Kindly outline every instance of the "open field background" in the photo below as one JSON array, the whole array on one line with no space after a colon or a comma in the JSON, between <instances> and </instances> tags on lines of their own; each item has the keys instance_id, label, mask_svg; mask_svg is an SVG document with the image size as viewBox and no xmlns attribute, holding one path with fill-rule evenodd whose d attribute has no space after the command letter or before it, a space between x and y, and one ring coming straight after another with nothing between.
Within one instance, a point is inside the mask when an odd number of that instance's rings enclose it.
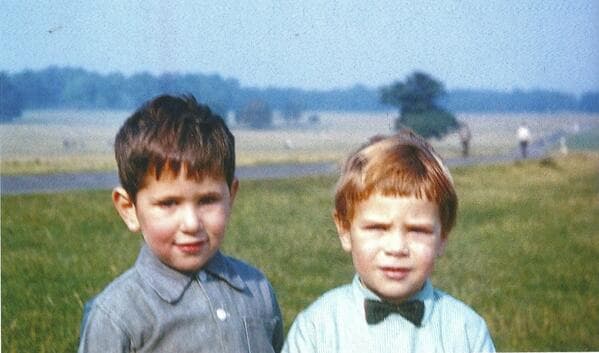
<instances>
[{"instance_id":1,"label":"open field background","mask_svg":"<svg viewBox=\"0 0 599 353\"><path fill-rule=\"evenodd\" d=\"M19 122L8 124L0 124L0 172L5 175L12 174L110 170L115 168L112 146L114 136L123 120L131 113L127 111L87 111L66 110L62 111L27 111ZM277 119L275 128L270 130L252 130L231 126L237 141L238 165L268 163L338 161L374 134L390 134L396 112L355 113L329 112L318 112L322 122L316 126L287 127ZM528 123L535 138L550 134L560 129L571 132L577 127L581 132L595 131L595 135L599 135L599 115L589 115L570 113L546 114L460 114L456 117L470 125L473 136L471 152L473 156L486 156L507 153L516 147L515 134L518 125L524 121ZM441 140L432 142L444 158L458 157L460 150L457 134L452 134Z\"/></svg>"},{"instance_id":2,"label":"open field background","mask_svg":"<svg viewBox=\"0 0 599 353\"><path fill-rule=\"evenodd\" d=\"M474 307L487 321L498 349L504 351L599 351L599 298L599 277L599 152L588 152L499 166L469 167L452 170L460 199L459 217L445 255L437 265L433 280L435 284ZM128 233L112 206L107 190L19 196L2 196L1 218L2 250L2 352L66 352L75 350L83 303L134 262L140 243L139 237ZM297 179L242 182L225 245L225 252L244 259L261 268L271 280L278 294L287 329L298 312L326 290L351 280L353 272L349 257L340 249L330 217L334 177L314 177Z\"/></svg>"}]
</instances>

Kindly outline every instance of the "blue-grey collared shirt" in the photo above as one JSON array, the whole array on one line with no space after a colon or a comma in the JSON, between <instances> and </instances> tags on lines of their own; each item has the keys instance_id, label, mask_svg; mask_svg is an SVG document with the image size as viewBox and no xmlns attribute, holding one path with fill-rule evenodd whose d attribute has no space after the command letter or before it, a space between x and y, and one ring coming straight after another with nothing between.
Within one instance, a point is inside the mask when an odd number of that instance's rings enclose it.
<instances>
[{"instance_id":1,"label":"blue-grey collared shirt","mask_svg":"<svg viewBox=\"0 0 599 353\"><path fill-rule=\"evenodd\" d=\"M352 283L332 290L326 293L298 315L289 332L283 349L283 353L341 352L372 353L425 352L494 352L495 348L485 322L477 313L465 304L440 290L433 288L429 280L422 289L410 299L421 299L425 305L424 315L420 328L398 314L390 315L378 324L368 325L365 319L364 299L380 299L374 293L363 286L356 274Z\"/></svg>"},{"instance_id":2,"label":"blue-grey collared shirt","mask_svg":"<svg viewBox=\"0 0 599 353\"><path fill-rule=\"evenodd\" d=\"M94 299L88 315L84 320L80 341L79 352L212 352L216 353L245 352L280 352L284 337L281 313L272 287L262 273L241 261L225 256L219 252L195 275L191 276L175 271L162 263L147 247L143 246L134 266L115 280Z\"/></svg>"}]
</instances>

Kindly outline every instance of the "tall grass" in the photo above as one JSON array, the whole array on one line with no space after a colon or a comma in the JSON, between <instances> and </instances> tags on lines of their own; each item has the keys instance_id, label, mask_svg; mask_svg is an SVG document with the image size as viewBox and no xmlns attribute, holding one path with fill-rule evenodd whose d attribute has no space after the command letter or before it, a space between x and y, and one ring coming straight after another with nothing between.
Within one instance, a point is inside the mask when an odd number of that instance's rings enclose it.
<instances>
[{"instance_id":1,"label":"tall grass","mask_svg":"<svg viewBox=\"0 0 599 353\"><path fill-rule=\"evenodd\" d=\"M460 199L459 217L445 255L437 265L433 280L436 285L471 305L487 320L498 349L510 351L535 351L599 350L599 337L596 333L599 322L599 282L596 271L599 259L599 154L578 154L565 157L500 166L461 168L453 171ZM2 261L2 352L63 352L76 350L82 303L134 262L140 243L139 237L128 232L114 211L107 190L43 195L3 196L1 201ZM353 272L350 260L339 246L330 215L334 177L316 177L287 180L242 182L225 245L225 252L244 259L261 268L271 280L278 294L287 328L299 311L328 289L351 280Z\"/></svg>"}]
</instances>

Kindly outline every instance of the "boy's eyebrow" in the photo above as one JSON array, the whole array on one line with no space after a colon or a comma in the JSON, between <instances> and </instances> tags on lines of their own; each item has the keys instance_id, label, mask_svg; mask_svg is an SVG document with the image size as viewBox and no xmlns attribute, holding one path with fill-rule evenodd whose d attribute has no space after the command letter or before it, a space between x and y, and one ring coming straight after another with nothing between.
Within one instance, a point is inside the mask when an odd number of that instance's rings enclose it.
<instances>
[{"instance_id":1,"label":"boy's eyebrow","mask_svg":"<svg viewBox=\"0 0 599 353\"><path fill-rule=\"evenodd\" d=\"M434 226L436 222L427 217L410 217L412 218L408 218L405 220L405 224L409 226Z\"/></svg>"},{"instance_id":2,"label":"boy's eyebrow","mask_svg":"<svg viewBox=\"0 0 599 353\"><path fill-rule=\"evenodd\" d=\"M179 200L183 198L181 195L177 195L169 193L170 194L165 194L167 193L159 195L154 195L150 197L150 200L153 202L159 202L165 200Z\"/></svg>"},{"instance_id":3,"label":"boy's eyebrow","mask_svg":"<svg viewBox=\"0 0 599 353\"><path fill-rule=\"evenodd\" d=\"M194 195L197 197L202 197L200 198L211 197L218 197L218 198L222 197L222 193L220 192L214 191L210 191L208 192L201 192Z\"/></svg>"},{"instance_id":4,"label":"boy's eyebrow","mask_svg":"<svg viewBox=\"0 0 599 353\"><path fill-rule=\"evenodd\" d=\"M175 199L189 197L187 196L196 197L221 197L222 193L218 191L211 190L209 191L192 192L191 194L182 194L170 192L166 192L160 195L156 195L151 198L153 199L160 199L171 198Z\"/></svg>"},{"instance_id":5,"label":"boy's eyebrow","mask_svg":"<svg viewBox=\"0 0 599 353\"><path fill-rule=\"evenodd\" d=\"M391 220L387 217L383 216L379 214L375 214L371 215L367 215L363 217L359 220L363 223L380 224L387 224L391 223Z\"/></svg>"}]
</instances>

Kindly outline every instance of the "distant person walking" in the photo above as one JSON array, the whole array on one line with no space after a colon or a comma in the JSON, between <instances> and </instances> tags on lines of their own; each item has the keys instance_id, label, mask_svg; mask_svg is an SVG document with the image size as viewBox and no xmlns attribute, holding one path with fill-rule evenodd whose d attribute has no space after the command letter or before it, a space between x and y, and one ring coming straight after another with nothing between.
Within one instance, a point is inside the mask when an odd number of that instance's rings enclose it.
<instances>
[{"instance_id":1,"label":"distant person walking","mask_svg":"<svg viewBox=\"0 0 599 353\"><path fill-rule=\"evenodd\" d=\"M462 149L462 156L465 158L469 156L469 149L470 143L472 136L471 132L467 124L463 122L460 122L460 126L458 132Z\"/></svg>"},{"instance_id":2,"label":"distant person walking","mask_svg":"<svg viewBox=\"0 0 599 353\"><path fill-rule=\"evenodd\" d=\"M527 158L528 152L528 146L530 142L531 138L531 133L526 123L522 123L518 128L517 133L517 137L519 144L521 152L522 158Z\"/></svg>"}]
</instances>

